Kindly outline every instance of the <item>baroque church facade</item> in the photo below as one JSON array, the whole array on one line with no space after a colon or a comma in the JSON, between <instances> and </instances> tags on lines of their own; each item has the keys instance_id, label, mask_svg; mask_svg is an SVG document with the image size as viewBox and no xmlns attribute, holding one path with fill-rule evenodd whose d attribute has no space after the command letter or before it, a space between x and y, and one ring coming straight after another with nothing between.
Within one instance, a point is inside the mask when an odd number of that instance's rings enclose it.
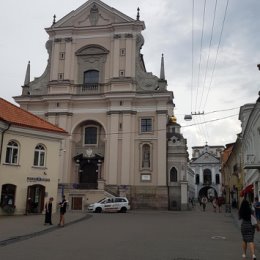
<instances>
[{"instance_id":1,"label":"baroque church facade","mask_svg":"<svg viewBox=\"0 0 260 260\"><path fill-rule=\"evenodd\" d=\"M91 202L109 195L119 196L127 196L131 203L132 208L153 208L184 209L187 205L187 165L188 157L186 141L180 134L180 126L176 128L174 114L173 92L168 90L164 70L164 58L161 56L161 65L160 78L147 72L141 50L144 43L144 39L141 33L146 28L144 22L140 20L139 9L135 20L115 9L98 0L89 0L77 9L71 12L57 22L54 17L52 26L45 29L49 36L46 46L49 56L47 67L41 76L30 82L30 64L28 64L26 76L21 95L13 98L23 108L64 129L70 136L63 141L59 178L59 192L66 195L69 200L72 209L80 209ZM177 144L180 151L179 159L170 159L175 156L172 150L168 157L168 148Z\"/></svg>"},{"instance_id":2,"label":"baroque church facade","mask_svg":"<svg viewBox=\"0 0 260 260\"><path fill-rule=\"evenodd\" d=\"M206 144L205 146L198 146L192 147L192 158L190 161L190 168L194 171L195 177L195 199L199 199L205 196L209 199L211 199L214 197L222 197L223 187L222 188L221 163L221 156L225 146L210 146Z\"/></svg>"}]
</instances>

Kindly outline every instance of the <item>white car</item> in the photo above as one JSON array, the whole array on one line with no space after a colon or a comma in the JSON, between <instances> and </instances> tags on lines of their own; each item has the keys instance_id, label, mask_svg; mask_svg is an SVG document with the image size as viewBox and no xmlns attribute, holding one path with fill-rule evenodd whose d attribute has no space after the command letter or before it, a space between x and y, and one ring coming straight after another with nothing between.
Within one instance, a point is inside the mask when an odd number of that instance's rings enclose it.
<instances>
[{"instance_id":1,"label":"white car","mask_svg":"<svg viewBox=\"0 0 260 260\"><path fill-rule=\"evenodd\" d=\"M112 198L105 198L95 203L89 205L88 207L88 211L93 212L99 213L104 212L119 212L126 213L130 208L129 202L127 198L125 197L114 197Z\"/></svg>"}]
</instances>

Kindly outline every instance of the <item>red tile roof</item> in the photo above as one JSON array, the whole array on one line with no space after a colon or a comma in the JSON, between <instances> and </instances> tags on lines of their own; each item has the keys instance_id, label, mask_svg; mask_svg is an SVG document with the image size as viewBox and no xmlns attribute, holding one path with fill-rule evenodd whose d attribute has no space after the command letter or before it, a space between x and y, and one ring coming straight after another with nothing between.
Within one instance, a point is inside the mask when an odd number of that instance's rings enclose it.
<instances>
[{"instance_id":1,"label":"red tile roof","mask_svg":"<svg viewBox=\"0 0 260 260\"><path fill-rule=\"evenodd\" d=\"M65 130L54 125L31 113L14 105L11 103L1 98L0 99L0 120L4 121L8 123L24 127L34 128L36 129L61 133L67 133Z\"/></svg>"}]
</instances>

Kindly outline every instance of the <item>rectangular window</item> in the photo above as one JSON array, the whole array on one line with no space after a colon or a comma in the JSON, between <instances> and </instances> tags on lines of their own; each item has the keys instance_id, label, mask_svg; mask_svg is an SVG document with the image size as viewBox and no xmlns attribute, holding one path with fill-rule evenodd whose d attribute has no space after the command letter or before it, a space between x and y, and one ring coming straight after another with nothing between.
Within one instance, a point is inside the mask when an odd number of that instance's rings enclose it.
<instances>
[{"instance_id":1,"label":"rectangular window","mask_svg":"<svg viewBox=\"0 0 260 260\"><path fill-rule=\"evenodd\" d=\"M64 74L62 73L58 73L58 80L63 80L64 78Z\"/></svg>"},{"instance_id":2,"label":"rectangular window","mask_svg":"<svg viewBox=\"0 0 260 260\"><path fill-rule=\"evenodd\" d=\"M152 118L141 118L141 133L153 132L152 131Z\"/></svg>"},{"instance_id":3,"label":"rectangular window","mask_svg":"<svg viewBox=\"0 0 260 260\"><path fill-rule=\"evenodd\" d=\"M40 158L39 162L39 166L44 166L45 153L40 153L40 157L39 160Z\"/></svg>"},{"instance_id":4,"label":"rectangular window","mask_svg":"<svg viewBox=\"0 0 260 260\"><path fill-rule=\"evenodd\" d=\"M119 72L119 76L122 77L126 76L125 75L125 71L124 70L120 70Z\"/></svg>"},{"instance_id":5,"label":"rectangular window","mask_svg":"<svg viewBox=\"0 0 260 260\"><path fill-rule=\"evenodd\" d=\"M37 166L38 166L39 157L39 153L40 152L36 151L34 153L34 164L32 165Z\"/></svg>"},{"instance_id":6,"label":"rectangular window","mask_svg":"<svg viewBox=\"0 0 260 260\"><path fill-rule=\"evenodd\" d=\"M59 58L60 60L64 60L65 58L65 52L60 52L59 54Z\"/></svg>"},{"instance_id":7,"label":"rectangular window","mask_svg":"<svg viewBox=\"0 0 260 260\"><path fill-rule=\"evenodd\" d=\"M120 51L120 56L125 56L126 54L126 49L125 48L121 48Z\"/></svg>"},{"instance_id":8,"label":"rectangular window","mask_svg":"<svg viewBox=\"0 0 260 260\"><path fill-rule=\"evenodd\" d=\"M18 162L18 149L12 148L13 147L8 147L6 153L6 158L5 162L11 164L17 164Z\"/></svg>"},{"instance_id":9,"label":"rectangular window","mask_svg":"<svg viewBox=\"0 0 260 260\"><path fill-rule=\"evenodd\" d=\"M6 153L6 158L5 162L8 163L12 163L12 148L9 148L8 146Z\"/></svg>"},{"instance_id":10,"label":"rectangular window","mask_svg":"<svg viewBox=\"0 0 260 260\"><path fill-rule=\"evenodd\" d=\"M95 127L86 127L85 130L85 144L97 144L97 128Z\"/></svg>"}]
</instances>

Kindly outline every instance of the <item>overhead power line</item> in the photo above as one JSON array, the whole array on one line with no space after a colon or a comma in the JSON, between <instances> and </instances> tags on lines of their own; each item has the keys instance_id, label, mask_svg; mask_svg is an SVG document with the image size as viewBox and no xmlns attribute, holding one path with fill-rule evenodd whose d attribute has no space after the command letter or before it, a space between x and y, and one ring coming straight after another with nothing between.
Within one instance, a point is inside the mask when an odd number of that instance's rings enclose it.
<instances>
[{"instance_id":1,"label":"overhead power line","mask_svg":"<svg viewBox=\"0 0 260 260\"><path fill-rule=\"evenodd\" d=\"M204 0L204 6L203 13L202 26L201 35L200 48L200 52L199 67L198 72L197 87L195 103L195 112L197 109L197 104L198 96L200 81L200 74L201 66L202 50L204 34L205 17L206 7L206 0Z\"/></svg>"},{"instance_id":2,"label":"overhead power line","mask_svg":"<svg viewBox=\"0 0 260 260\"><path fill-rule=\"evenodd\" d=\"M218 121L224 120L228 118L235 117L233 116L238 116L238 114L233 114L235 115L232 115L215 119L202 122L188 125L182 126L182 128L190 127L195 126L196 126L213 122ZM99 133L99 136L118 135L130 134L141 133L138 131L131 131L125 132L119 131L121 132L104 133L105 134ZM160 128L162 129L154 129L153 132L165 131L168 129L164 128ZM82 135L82 132L74 132L70 134L73 135Z\"/></svg>"},{"instance_id":3,"label":"overhead power line","mask_svg":"<svg viewBox=\"0 0 260 260\"><path fill-rule=\"evenodd\" d=\"M182 128L189 127L199 124L204 124L213 122L222 120L233 117L238 116L238 114L233 114L235 115L232 115L216 119L214 119L202 122L202 123L193 124L182 126Z\"/></svg>"},{"instance_id":4,"label":"overhead power line","mask_svg":"<svg viewBox=\"0 0 260 260\"><path fill-rule=\"evenodd\" d=\"M192 111L192 97L193 93L192 89L193 91L194 75L194 0L192 2L192 44L191 48L192 46L191 53L192 51L191 64L191 74L192 72L191 79L191 110L189 111Z\"/></svg>"},{"instance_id":5,"label":"overhead power line","mask_svg":"<svg viewBox=\"0 0 260 260\"><path fill-rule=\"evenodd\" d=\"M211 90L212 83L215 70L218 57L218 55L219 51L222 38L225 22L227 14L228 4L229 6L229 0L227 0L225 10L224 17L222 22L222 26L219 40L216 54L214 63L212 72L210 82L208 89L207 96L206 94L206 99L204 104L203 109L204 110L207 103L208 98L210 90Z\"/></svg>"},{"instance_id":6,"label":"overhead power line","mask_svg":"<svg viewBox=\"0 0 260 260\"><path fill-rule=\"evenodd\" d=\"M200 101L199 110L201 109L201 106L203 98L204 92L206 81L208 69L209 64L209 60L211 51L211 47L212 43L213 35L215 22L216 12L218 0L215 0L214 13L212 23L211 30L211 34L209 44L207 60L206 64L204 80L203 81L203 85L201 97Z\"/></svg>"}]
</instances>

